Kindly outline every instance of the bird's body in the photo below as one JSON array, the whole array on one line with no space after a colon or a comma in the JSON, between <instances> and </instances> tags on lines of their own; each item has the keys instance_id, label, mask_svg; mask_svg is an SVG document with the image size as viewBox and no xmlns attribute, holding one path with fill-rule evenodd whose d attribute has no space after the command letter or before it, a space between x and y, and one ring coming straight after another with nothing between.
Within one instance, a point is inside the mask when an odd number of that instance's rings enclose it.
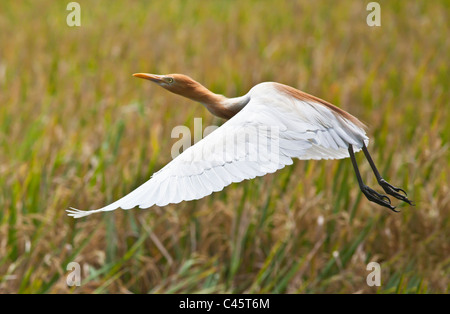
<instances>
[{"instance_id":1,"label":"bird's body","mask_svg":"<svg viewBox=\"0 0 450 314\"><path fill-rule=\"evenodd\" d=\"M345 111L323 100L283 84L272 82L267 82L256 85L243 97L229 98L211 92L199 83L184 75L174 74L163 76L139 73L134 76L148 79L169 90L203 104L212 114L228 120L222 126L182 153L157 172L145 183L129 194L107 206L96 210L82 211L75 209L68 210L70 216L77 218L97 212L114 210L118 208L129 209L137 206L145 208L198 199L222 189L229 184L273 172L293 163L292 159L338 159L351 157L354 162L353 152L363 149L366 155L368 140L363 123ZM355 160L354 165L360 187L369 199L381 205L394 209L390 204L384 201L387 197L376 192L361 183ZM382 185L386 192L411 204L407 198L397 192L401 191L386 182L386 186Z\"/></svg>"}]
</instances>

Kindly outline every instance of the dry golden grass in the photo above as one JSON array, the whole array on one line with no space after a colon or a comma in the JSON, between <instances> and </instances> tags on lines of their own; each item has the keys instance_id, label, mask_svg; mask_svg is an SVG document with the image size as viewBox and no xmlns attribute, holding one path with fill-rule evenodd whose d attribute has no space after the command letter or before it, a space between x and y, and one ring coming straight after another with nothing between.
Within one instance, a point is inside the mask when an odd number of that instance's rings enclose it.
<instances>
[{"instance_id":1,"label":"dry golden grass","mask_svg":"<svg viewBox=\"0 0 450 314\"><path fill-rule=\"evenodd\" d=\"M432 293L449 291L450 257L450 170L449 139L450 135L448 50L450 52L449 1L381 1L382 27L367 27L365 2L293 1L133 1L101 1L82 2L82 26L73 28L66 26L66 3L51 1L1 1L0 8L0 293L180 292L349 293ZM293 86L340 106L368 124L372 141L369 149L387 180L406 189L417 207L402 206L398 215L367 201L359 191L349 160L296 162L278 173L229 187L202 200L146 210L117 211L76 220L66 216L65 209L70 206L85 209L98 208L131 191L170 160L172 127L182 124L192 128L193 117L204 117L204 125L222 123L200 106L131 76L135 72L188 74L212 90L232 97L243 94L260 81L276 81ZM82 265L82 286L66 286L66 265L73 260ZM382 287L368 287L366 266L371 260L381 263ZM365 181L376 186L368 165L358 156Z\"/></svg>"}]
</instances>

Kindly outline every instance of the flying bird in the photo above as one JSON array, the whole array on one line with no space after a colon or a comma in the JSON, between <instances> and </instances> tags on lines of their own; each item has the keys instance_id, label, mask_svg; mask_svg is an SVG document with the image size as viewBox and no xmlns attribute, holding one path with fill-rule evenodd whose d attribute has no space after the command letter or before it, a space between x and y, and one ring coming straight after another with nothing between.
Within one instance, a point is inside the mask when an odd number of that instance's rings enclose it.
<instances>
[{"instance_id":1,"label":"flying bird","mask_svg":"<svg viewBox=\"0 0 450 314\"><path fill-rule=\"evenodd\" d=\"M321 99L286 85L274 82L266 82L255 85L245 96L230 98L212 92L198 82L183 74L158 75L143 73L137 73L133 76L151 81L171 92L188 98L202 104L214 115L228 120L220 127L192 146L186 149L159 171L153 174L149 180L127 195L109 205L99 209L85 211L72 208L67 210L69 216L80 218L94 213L114 210L118 208L129 209L136 207L147 208L154 205L163 206L172 203L200 199L214 192L220 191L230 184L274 172L293 163L293 157L303 160L316 159L340 159L350 157L360 189L369 201L396 211L388 196L380 193L365 185L361 177L354 153L362 150L373 171L379 185L384 189L385 193L414 206L403 189L394 186L383 179L376 167L367 148L369 140L365 131L365 125L351 114Z\"/></svg>"}]
</instances>

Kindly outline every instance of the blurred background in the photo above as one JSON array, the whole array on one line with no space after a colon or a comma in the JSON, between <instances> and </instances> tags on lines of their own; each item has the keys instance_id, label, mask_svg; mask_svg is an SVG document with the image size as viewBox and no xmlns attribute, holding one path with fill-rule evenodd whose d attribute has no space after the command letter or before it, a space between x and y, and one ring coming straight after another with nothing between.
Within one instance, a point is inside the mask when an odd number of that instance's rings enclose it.
<instances>
[{"instance_id":1,"label":"blurred background","mask_svg":"<svg viewBox=\"0 0 450 314\"><path fill-rule=\"evenodd\" d=\"M449 56L450 46L449 1L381 1L381 27L367 26L367 1L111 1L78 1L81 8L81 27L69 27L66 22L68 1L0 1L0 293L367 293L433 293L450 291L450 173ZM172 94L130 74L137 72L187 74L213 91L232 97L242 95L258 82L273 81L287 84L322 98L354 114L369 126L370 151L386 180L405 189L417 205L413 207L400 203L398 215L366 200L360 192L350 161L300 161L274 174L233 185L202 200L148 209L119 210L75 220L64 213L69 206L87 210L102 207L133 190L171 160L170 149L177 140L170 137L173 126L186 125L193 131L193 117L203 117L203 127L224 122L211 116L201 105ZM381 286L369 287L366 282L368 262L381 264ZM72 261L81 266L81 287L66 285L67 266ZM367 162L357 154L366 184L378 187Z\"/></svg>"}]
</instances>

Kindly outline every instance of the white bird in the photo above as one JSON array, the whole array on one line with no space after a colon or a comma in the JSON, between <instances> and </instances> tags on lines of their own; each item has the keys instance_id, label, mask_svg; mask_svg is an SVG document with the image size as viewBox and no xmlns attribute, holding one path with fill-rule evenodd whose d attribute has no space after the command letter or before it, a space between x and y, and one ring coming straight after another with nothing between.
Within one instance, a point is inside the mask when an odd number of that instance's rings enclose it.
<instances>
[{"instance_id":1,"label":"white bird","mask_svg":"<svg viewBox=\"0 0 450 314\"><path fill-rule=\"evenodd\" d=\"M188 76L180 74L158 75L142 73L137 73L133 76L149 80L170 91L201 103L214 115L228 120L219 128L186 150L153 175L149 180L127 195L109 205L99 209L84 211L73 208L67 210L69 216L80 218L94 213L114 210L118 208L129 209L136 207L147 208L155 205L162 206L172 203L200 199L214 192L220 191L230 184L274 172L293 163L292 159L340 159L350 157L356 174L360 189L369 200L395 211L388 197L375 191L363 183L356 162L354 152L363 151L380 185L386 193L410 204L415 205L406 196L405 191L390 184L381 177L367 149L368 141L364 124L347 112L323 100L286 85L274 82L266 82L255 85L245 96L230 98L212 92Z\"/></svg>"}]
</instances>

